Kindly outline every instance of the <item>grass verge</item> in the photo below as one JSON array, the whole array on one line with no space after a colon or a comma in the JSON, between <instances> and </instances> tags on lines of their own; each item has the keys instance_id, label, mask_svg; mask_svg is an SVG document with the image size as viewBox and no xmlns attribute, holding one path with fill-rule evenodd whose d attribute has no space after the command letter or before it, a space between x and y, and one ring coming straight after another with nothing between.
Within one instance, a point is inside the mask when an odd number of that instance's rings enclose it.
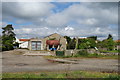
<instances>
[{"instance_id":1,"label":"grass verge","mask_svg":"<svg viewBox=\"0 0 120 80\"><path fill-rule=\"evenodd\" d=\"M93 53L95 54L82 55L77 54L79 55L70 56L44 56L44 58L54 59L55 58L96 58L109 59L119 59L120 55L103 55L97 54Z\"/></svg>"},{"instance_id":2,"label":"grass verge","mask_svg":"<svg viewBox=\"0 0 120 80\"><path fill-rule=\"evenodd\" d=\"M64 71L66 72L38 72L34 73L36 72L32 73L34 72L30 73L3 73L2 76L4 78L107 78L111 79L112 78L117 78L115 79L120 78L120 76L116 73L107 73L97 72L83 71L66 71L68 72Z\"/></svg>"},{"instance_id":3,"label":"grass verge","mask_svg":"<svg viewBox=\"0 0 120 80\"><path fill-rule=\"evenodd\" d=\"M118 53L120 51L116 50L109 51L105 50L100 50L100 52L107 53Z\"/></svg>"},{"instance_id":4,"label":"grass verge","mask_svg":"<svg viewBox=\"0 0 120 80\"><path fill-rule=\"evenodd\" d=\"M93 53L94 54L83 55L79 55L79 54L72 57L77 57L90 58L98 58L111 59L118 59L118 55L104 55Z\"/></svg>"}]
</instances>

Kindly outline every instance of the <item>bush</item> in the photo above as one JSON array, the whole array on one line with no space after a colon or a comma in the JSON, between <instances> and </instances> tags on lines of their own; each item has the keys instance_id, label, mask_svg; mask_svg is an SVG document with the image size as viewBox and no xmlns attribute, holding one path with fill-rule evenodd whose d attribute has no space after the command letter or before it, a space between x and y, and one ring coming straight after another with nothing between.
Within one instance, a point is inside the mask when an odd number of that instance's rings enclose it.
<instances>
[{"instance_id":1,"label":"bush","mask_svg":"<svg viewBox=\"0 0 120 80\"><path fill-rule=\"evenodd\" d=\"M4 46L3 45L1 50L3 51L6 51L8 49Z\"/></svg>"},{"instance_id":2,"label":"bush","mask_svg":"<svg viewBox=\"0 0 120 80\"><path fill-rule=\"evenodd\" d=\"M95 39L89 38L87 39L79 39L78 42L78 48L76 49L87 49L96 47Z\"/></svg>"},{"instance_id":3,"label":"bush","mask_svg":"<svg viewBox=\"0 0 120 80\"><path fill-rule=\"evenodd\" d=\"M118 49L118 53L120 53L120 49Z\"/></svg>"},{"instance_id":4,"label":"bush","mask_svg":"<svg viewBox=\"0 0 120 80\"><path fill-rule=\"evenodd\" d=\"M106 48L108 48L106 49L110 51L114 50L115 45L115 41L114 43L113 39L109 38L111 39L106 39L101 42L100 41L97 45L97 47Z\"/></svg>"},{"instance_id":5,"label":"bush","mask_svg":"<svg viewBox=\"0 0 120 80\"><path fill-rule=\"evenodd\" d=\"M79 49L88 49L89 47L90 46L85 43L81 43L79 46Z\"/></svg>"},{"instance_id":6,"label":"bush","mask_svg":"<svg viewBox=\"0 0 120 80\"><path fill-rule=\"evenodd\" d=\"M94 54L89 54L88 57L93 57L98 58L96 57L101 57L103 55L99 55L96 53L92 53Z\"/></svg>"},{"instance_id":7,"label":"bush","mask_svg":"<svg viewBox=\"0 0 120 80\"><path fill-rule=\"evenodd\" d=\"M88 54L87 50L81 50L80 52L79 50L77 54L80 55L87 56L89 53Z\"/></svg>"},{"instance_id":8,"label":"bush","mask_svg":"<svg viewBox=\"0 0 120 80\"><path fill-rule=\"evenodd\" d=\"M120 78L120 76L118 75L110 75L107 77L103 79L106 80L119 80Z\"/></svg>"}]
</instances>

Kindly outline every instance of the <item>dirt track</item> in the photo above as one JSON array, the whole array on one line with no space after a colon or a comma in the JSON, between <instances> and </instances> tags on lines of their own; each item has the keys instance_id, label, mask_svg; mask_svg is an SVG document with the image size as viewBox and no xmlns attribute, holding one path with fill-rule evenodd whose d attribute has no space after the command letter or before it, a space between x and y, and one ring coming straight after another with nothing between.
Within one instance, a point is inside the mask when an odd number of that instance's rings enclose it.
<instances>
[{"instance_id":1,"label":"dirt track","mask_svg":"<svg viewBox=\"0 0 120 80\"><path fill-rule=\"evenodd\" d=\"M56 63L52 63L48 61L42 56L23 56L22 54L26 53L27 50L14 50L12 51L6 51L2 53L2 71L5 72L31 72L46 71L60 71L64 70L62 71L69 70L81 70L96 71L107 71L111 72L114 71L118 71L118 60L116 59L91 59L93 58L89 59L77 59L77 62L79 62L79 64L70 64Z\"/></svg>"}]
</instances>

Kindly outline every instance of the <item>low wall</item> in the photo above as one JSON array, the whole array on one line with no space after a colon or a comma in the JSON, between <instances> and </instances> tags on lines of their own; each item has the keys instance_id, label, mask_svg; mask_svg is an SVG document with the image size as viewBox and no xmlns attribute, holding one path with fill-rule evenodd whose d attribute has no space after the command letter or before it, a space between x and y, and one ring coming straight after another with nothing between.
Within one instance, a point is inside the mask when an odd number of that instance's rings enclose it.
<instances>
[{"instance_id":1,"label":"low wall","mask_svg":"<svg viewBox=\"0 0 120 80\"><path fill-rule=\"evenodd\" d=\"M72 56L76 53L75 52L74 50L65 50L65 56Z\"/></svg>"},{"instance_id":2,"label":"low wall","mask_svg":"<svg viewBox=\"0 0 120 80\"><path fill-rule=\"evenodd\" d=\"M77 50L65 50L65 56L72 56L76 55L79 51L85 51L89 54L98 53L96 54L109 55L118 55L118 53L100 53L100 51L93 49L81 49Z\"/></svg>"},{"instance_id":3,"label":"low wall","mask_svg":"<svg viewBox=\"0 0 120 80\"><path fill-rule=\"evenodd\" d=\"M65 56L72 56L76 55L79 51L83 51L83 50L90 54L96 53L99 54L100 52L94 49L80 49L78 50L65 50Z\"/></svg>"}]
</instances>

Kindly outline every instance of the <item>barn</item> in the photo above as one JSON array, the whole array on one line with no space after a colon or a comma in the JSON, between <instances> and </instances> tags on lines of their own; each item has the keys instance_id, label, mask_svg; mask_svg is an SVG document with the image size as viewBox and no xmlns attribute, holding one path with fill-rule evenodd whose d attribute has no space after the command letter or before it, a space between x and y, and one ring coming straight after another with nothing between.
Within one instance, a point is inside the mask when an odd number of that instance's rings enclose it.
<instances>
[{"instance_id":1,"label":"barn","mask_svg":"<svg viewBox=\"0 0 120 80\"><path fill-rule=\"evenodd\" d=\"M56 33L55 33L53 34L52 34L43 38L39 39L35 38L29 40L28 45L28 49L31 50L66 50L66 46L67 42L65 38L62 36Z\"/></svg>"}]
</instances>

